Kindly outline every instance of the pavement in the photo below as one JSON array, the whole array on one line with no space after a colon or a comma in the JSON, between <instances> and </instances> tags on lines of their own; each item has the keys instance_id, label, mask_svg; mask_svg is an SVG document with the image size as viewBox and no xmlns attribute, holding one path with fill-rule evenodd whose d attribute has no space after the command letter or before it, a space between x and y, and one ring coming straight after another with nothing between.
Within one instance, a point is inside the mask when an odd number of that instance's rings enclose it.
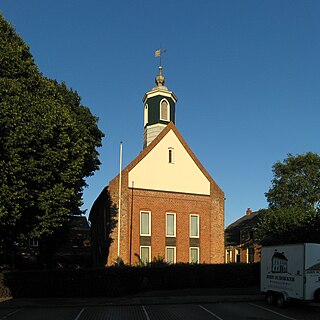
<instances>
[{"instance_id":1,"label":"pavement","mask_svg":"<svg viewBox=\"0 0 320 320\"><path fill-rule=\"evenodd\" d=\"M188 304L207 303L230 302L247 302L260 301L264 299L260 292L258 287L251 287L247 288L193 288L177 290L169 290L143 291L133 295L120 297L85 297L63 298L8 298L0 300L0 307L13 308L40 308L63 307L119 306L148 305L162 304Z\"/></svg>"}]
</instances>

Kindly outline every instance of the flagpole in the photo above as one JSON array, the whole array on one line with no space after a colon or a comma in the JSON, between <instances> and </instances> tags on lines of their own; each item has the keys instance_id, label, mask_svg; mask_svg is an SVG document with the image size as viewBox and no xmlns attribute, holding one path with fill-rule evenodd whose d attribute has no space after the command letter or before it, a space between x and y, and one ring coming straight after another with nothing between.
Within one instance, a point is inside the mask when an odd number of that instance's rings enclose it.
<instances>
[{"instance_id":1,"label":"flagpole","mask_svg":"<svg viewBox=\"0 0 320 320\"><path fill-rule=\"evenodd\" d=\"M120 259L121 261L120 254L120 246L121 228L121 193L122 187L121 189L122 179L122 140L120 143L120 157L119 180L119 189L118 196L119 194L118 205L118 266L120 263Z\"/></svg>"}]
</instances>

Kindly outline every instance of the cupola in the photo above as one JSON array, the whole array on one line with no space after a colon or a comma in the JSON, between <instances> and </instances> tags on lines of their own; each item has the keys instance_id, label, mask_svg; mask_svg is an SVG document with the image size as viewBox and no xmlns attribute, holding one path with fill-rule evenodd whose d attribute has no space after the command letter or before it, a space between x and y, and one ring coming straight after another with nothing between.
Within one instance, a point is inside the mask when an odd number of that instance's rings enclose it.
<instances>
[{"instance_id":1,"label":"cupola","mask_svg":"<svg viewBox=\"0 0 320 320\"><path fill-rule=\"evenodd\" d=\"M144 95L143 101L144 105L144 148L150 144L166 126L167 124L171 122L175 123L175 105L177 101L177 98L171 90L170 92L166 86L164 86L165 78L162 73L162 66L159 66L159 72L155 79L156 86Z\"/></svg>"}]
</instances>

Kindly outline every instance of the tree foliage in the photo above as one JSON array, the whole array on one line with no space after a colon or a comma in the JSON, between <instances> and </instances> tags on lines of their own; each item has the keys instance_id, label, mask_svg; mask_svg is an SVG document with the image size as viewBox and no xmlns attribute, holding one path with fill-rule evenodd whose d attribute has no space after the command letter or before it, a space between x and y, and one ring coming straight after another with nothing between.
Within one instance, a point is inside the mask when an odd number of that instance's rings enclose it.
<instances>
[{"instance_id":1,"label":"tree foliage","mask_svg":"<svg viewBox=\"0 0 320 320\"><path fill-rule=\"evenodd\" d=\"M272 186L266 194L267 199L271 208L276 207L283 207L296 206L310 208L319 208L320 202L320 156L314 153L310 152L303 155L294 156L290 153L283 163L280 162L276 162L273 167L274 178L272 181Z\"/></svg>"},{"instance_id":2,"label":"tree foliage","mask_svg":"<svg viewBox=\"0 0 320 320\"><path fill-rule=\"evenodd\" d=\"M281 244L303 242L320 242L320 157L314 153L310 152L303 155L295 155L289 154L283 163L279 162L275 163L273 167L274 178L272 181L272 186L266 194L267 199L269 203L269 209L261 216L262 218L258 224L256 230L257 237L262 245Z\"/></svg>"},{"instance_id":3,"label":"tree foliage","mask_svg":"<svg viewBox=\"0 0 320 320\"><path fill-rule=\"evenodd\" d=\"M85 178L93 174L99 167L100 163L98 157L97 147L101 146L102 132L98 129L96 117L92 115L89 109L81 104L79 95L64 84L60 84L43 76L38 69L27 46L0 13L0 223L1 227L0 240L6 240L10 241L33 237L40 238L54 233L67 219L69 214L80 214L83 189L86 185Z\"/></svg>"},{"instance_id":4,"label":"tree foliage","mask_svg":"<svg viewBox=\"0 0 320 320\"><path fill-rule=\"evenodd\" d=\"M313 209L306 210L306 208L296 207L290 206L292 207L280 207L264 210L260 220L256 227L255 234L260 244L265 245L288 244L292 243L315 242L320 242L320 213Z\"/></svg>"}]
</instances>

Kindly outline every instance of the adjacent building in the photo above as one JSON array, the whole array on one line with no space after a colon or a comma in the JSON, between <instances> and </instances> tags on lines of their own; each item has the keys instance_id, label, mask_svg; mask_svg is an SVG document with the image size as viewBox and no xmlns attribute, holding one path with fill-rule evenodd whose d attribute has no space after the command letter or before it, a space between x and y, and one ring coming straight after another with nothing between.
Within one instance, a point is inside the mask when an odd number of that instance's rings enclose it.
<instances>
[{"instance_id":1,"label":"adjacent building","mask_svg":"<svg viewBox=\"0 0 320 320\"><path fill-rule=\"evenodd\" d=\"M230 225L225 229L225 263L251 263L260 261L260 247L257 243L255 239L255 228L257 224L262 213L259 211L253 212L249 207L246 212L246 215L237 220Z\"/></svg>"},{"instance_id":2,"label":"adjacent building","mask_svg":"<svg viewBox=\"0 0 320 320\"><path fill-rule=\"evenodd\" d=\"M144 95L143 101L144 115L144 134L143 151L124 169L109 184L101 193L93 205L89 218L91 222L94 265L111 265L120 259L125 263L134 264L147 263L155 258L164 260L169 263L183 262L198 263L224 263L224 193L203 166L182 137L175 125L177 96L164 85L165 81L161 65L156 80L156 86Z\"/></svg>"}]
</instances>

